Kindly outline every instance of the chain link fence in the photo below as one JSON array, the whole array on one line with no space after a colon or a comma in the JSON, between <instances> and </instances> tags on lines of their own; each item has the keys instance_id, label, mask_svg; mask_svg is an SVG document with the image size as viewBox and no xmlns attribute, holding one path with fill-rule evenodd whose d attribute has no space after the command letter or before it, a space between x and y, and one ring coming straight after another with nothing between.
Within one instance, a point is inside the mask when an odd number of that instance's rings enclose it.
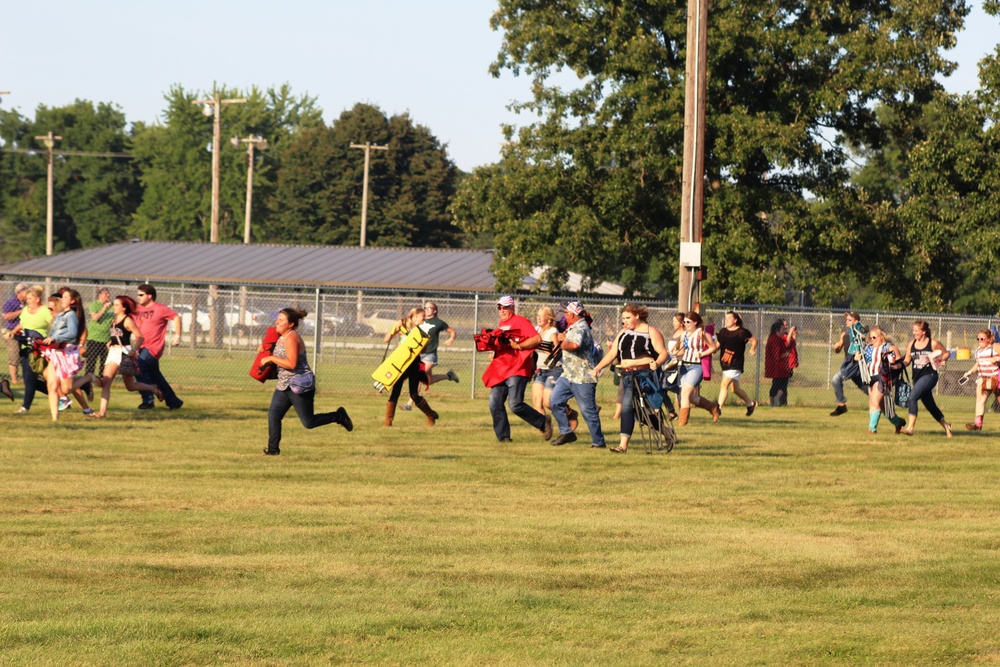
<instances>
[{"instance_id":1,"label":"chain link fence","mask_svg":"<svg viewBox=\"0 0 1000 667\"><path fill-rule=\"evenodd\" d=\"M309 361L325 387L374 394L370 376L389 350L382 337L411 309L431 300L437 304L440 316L458 333L452 346L440 345L438 372L455 371L461 383L441 382L432 386L432 395L479 398L488 395L479 379L488 362L488 354L476 354L472 334L497 326L496 294L453 295L324 289L304 290L199 287L157 284L157 301L171 307L182 317L182 344L166 348L160 367L179 394L186 388L224 390L273 389L249 379L248 372L263 334L283 307L297 307L309 313L299 328L309 352ZM722 328L724 312L731 308L742 315L744 325L759 341L758 355L747 358L741 385L754 398L767 397L770 381L764 378L764 348L772 324L782 318L798 328L799 365L789 385L789 405L825 405L834 402L830 380L840 367L844 354L832 351L843 327L843 311L763 306L731 306L709 305L702 308L704 322ZM934 336L953 352L953 360L945 369L937 391L945 395L970 393L957 385L957 377L971 366L977 331L997 324L996 318L913 313L861 311L865 326L881 325L901 347L909 341L914 320L928 321ZM613 338L618 329L622 299L585 299L597 340ZM661 302L644 302L650 310L650 323L669 336L675 307ZM560 310L558 297L519 297L516 311L534 321L537 308L546 304ZM79 290L86 304L95 299L99 284L69 282L49 285L48 293L63 285ZM704 382L702 394L714 399L721 374L717 357L713 359L713 378ZM135 297L137 284L107 283L113 297L122 293ZM599 383L599 400L613 402L616 390L611 381ZM3 302L12 297L17 278L0 281Z\"/></svg>"}]
</instances>

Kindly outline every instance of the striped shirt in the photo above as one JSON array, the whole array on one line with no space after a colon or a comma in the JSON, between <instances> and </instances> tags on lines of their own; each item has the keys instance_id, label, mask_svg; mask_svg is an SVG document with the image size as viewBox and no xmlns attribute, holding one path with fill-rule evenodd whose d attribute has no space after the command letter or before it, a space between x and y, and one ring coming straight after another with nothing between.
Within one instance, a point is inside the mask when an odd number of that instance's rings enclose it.
<instances>
[{"instance_id":1,"label":"striped shirt","mask_svg":"<svg viewBox=\"0 0 1000 667\"><path fill-rule=\"evenodd\" d=\"M993 350L992 344L976 351L975 359L976 357L978 377L997 377L1000 370L995 362L989 361L992 357L996 356Z\"/></svg>"},{"instance_id":2,"label":"striped shirt","mask_svg":"<svg viewBox=\"0 0 1000 667\"><path fill-rule=\"evenodd\" d=\"M704 334L703 329L699 328L690 333L685 332L681 341L683 348L682 363L701 363L702 354L704 350Z\"/></svg>"}]
</instances>

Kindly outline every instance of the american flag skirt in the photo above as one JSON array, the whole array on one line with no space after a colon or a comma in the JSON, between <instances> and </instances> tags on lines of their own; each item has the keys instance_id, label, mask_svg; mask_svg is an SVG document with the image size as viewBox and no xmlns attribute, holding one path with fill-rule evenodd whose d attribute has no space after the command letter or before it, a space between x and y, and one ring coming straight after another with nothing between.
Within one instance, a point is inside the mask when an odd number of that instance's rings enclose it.
<instances>
[{"instance_id":1,"label":"american flag skirt","mask_svg":"<svg viewBox=\"0 0 1000 667\"><path fill-rule=\"evenodd\" d=\"M81 358L78 345L68 344L61 349L47 349L42 352L42 356L46 358L50 365L54 367L56 375L59 379L74 378L82 366L81 362Z\"/></svg>"}]
</instances>

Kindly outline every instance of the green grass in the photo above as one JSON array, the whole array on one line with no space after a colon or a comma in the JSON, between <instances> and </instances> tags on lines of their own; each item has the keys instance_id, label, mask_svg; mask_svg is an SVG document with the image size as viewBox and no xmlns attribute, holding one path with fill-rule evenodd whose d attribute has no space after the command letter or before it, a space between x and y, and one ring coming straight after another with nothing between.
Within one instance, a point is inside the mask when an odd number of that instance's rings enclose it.
<instances>
[{"instance_id":1,"label":"green grass","mask_svg":"<svg viewBox=\"0 0 1000 667\"><path fill-rule=\"evenodd\" d=\"M281 457L263 457L270 385L237 392L183 390L184 410L137 412L135 397L116 388L108 420L90 424L76 411L52 426L39 408L26 417L0 416L0 544L0 654L3 665L210 664L714 664L996 664L1000 661L998 417L987 416L987 431L947 439L923 412L914 437L866 434L867 413L855 394L848 414L833 420L820 408L761 409L749 420L733 405L714 427L705 413L695 414L672 455L616 455L582 446L548 447L530 427L515 422L512 446L495 443L485 402L464 399L469 385L436 385L429 398L443 418L432 430L418 413L399 412L393 429L380 427L384 400L365 391L332 390L321 385L320 407L348 406L357 426L351 435L336 426L306 432L289 414ZM967 399L945 398L945 411L959 427L972 407ZM605 427L613 442L616 431L605 399Z\"/></svg>"}]
</instances>

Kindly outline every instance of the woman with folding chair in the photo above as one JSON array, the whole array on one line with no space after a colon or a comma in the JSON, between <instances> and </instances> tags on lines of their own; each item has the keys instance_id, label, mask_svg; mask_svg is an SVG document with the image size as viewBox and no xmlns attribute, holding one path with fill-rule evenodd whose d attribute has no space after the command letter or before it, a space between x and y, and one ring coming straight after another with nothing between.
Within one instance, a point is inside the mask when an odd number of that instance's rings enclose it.
<instances>
[{"instance_id":1,"label":"woman with folding chair","mask_svg":"<svg viewBox=\"0 0 1000 667\"><path fill-rule=\"evenodd\" d=\"M870 378L869 391L869 408L870 416L868 432L872 434L877 433L878 424L884 411L887 417L894 426L897 434L902 431L905 421L895 414L894 402L894 385L903 369L903 356L896 345L888 340L885 332L880 326L874 326L869 331L868 338L869 344L864 351L858 354L859 362L865 365Z\"/></svg>"},{"instance_id":2,"label":"woman with folding chair","mask_svg":"<svg viewBox=\"0 0 1000 667\"><path fill-rule=\"evenodd\" d=\"M657 372L669 357L662 334L648 323L648 311L646 307L629 304L624 307L622 313L622 330L618 333L610 350L591 372L596 377L605 368L616 362L622 372L622 385L624 389L620 421L620 445L609 450L615 453L626 453L638 419L641 429L648 428L649 435L657 442L657 449L666 450L672 449L675 439L672 427L662 411L662 386Z\"/></svg>"}]
</instances>

